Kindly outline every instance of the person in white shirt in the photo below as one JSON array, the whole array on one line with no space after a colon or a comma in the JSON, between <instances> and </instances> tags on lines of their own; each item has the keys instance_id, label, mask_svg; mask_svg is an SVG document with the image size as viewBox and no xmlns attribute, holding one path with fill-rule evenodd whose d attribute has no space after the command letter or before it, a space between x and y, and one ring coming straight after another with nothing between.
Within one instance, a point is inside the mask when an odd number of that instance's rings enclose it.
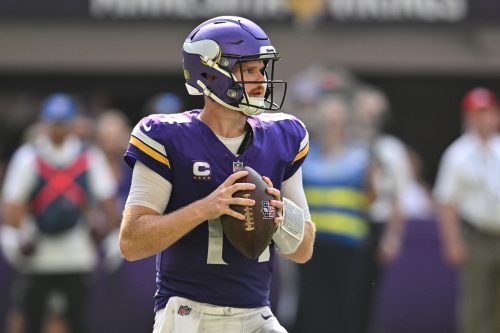
<instances>
[{"instance_id":1,"label":"person in white shirt","mask_svg":"<svg viewBox=\"0 0 500 333\"><path fill-rule=\"evenodd\" d=\"M459 287L459 325L461 333L487 333L500 332L500 322L497 318L500 311L500 226L500 137L497 132L500 124L499 107L495 94L487 88L475 88L468 92L463 99L462 104L465 132L446 149L442 158L433 194L440 206L440 220L444 259L450 264L460 269L461 277Z\"/></svg>"},{"instance_id":2,"label":"person in white shirt","mask_svg":"<svg viewBox=\"0 0 500 333\"><path fill-rule=\"evenodd\" d=\"M87 146L71 131L71 125L77 111L75 102L69 95L58 93L48 97L42 105L41 120L45 129L34 141L22 145L15 153L10 161L2 191L5 227L2 233L12 234L9 257L16 263L25 285L20 296L20 306L25 320L25 332L30 333L42 332L47 301L55 291L64 297L66 306L63 314L71 333L86 332L85 304L88 293L88 276L94 269L98 259L95 241L106 234L107 228L96 229L89 225L86 214L89 208L96 203L102 203L109 224L118 223L114 199L117 184L102 152L95 147Z\"/></svg>"},{"instance_id":3,"label":"person in white shirt","mask_svg":"<svg viewBox=\"0 0 500 333\"><path fill-rule=\"evenodd\" d=\"M355 332L368 332L372 324L377 288L384 269L384 265L390 264L400 255L404 231L404 222L398 203L410 180L410 171L409 160L406 147L400 139L385 132L384 126L390 112L390 105L389 100L385 93L377 88L367 85L357 86L353 95L354 139L368 146L370 150L371 165L370 182L372 196L368 211L370 230L361 254L356 275L359 281L358 295L353 298L358 299L356 312L359 318L356 322Z\"/></svg>"}]
</instances>

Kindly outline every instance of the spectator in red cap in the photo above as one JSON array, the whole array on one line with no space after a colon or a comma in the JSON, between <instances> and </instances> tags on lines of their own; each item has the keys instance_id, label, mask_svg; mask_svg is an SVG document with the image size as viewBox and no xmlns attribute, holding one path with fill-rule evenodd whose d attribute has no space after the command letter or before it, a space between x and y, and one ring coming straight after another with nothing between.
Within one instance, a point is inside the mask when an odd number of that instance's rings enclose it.
<instances>
[{"instance_id":1,"label":"spectator in red cap","mask_svg":"<svg viewBox=\"0 0 500 333\"><path fill-rule=\"evenodd\" d=\"M486 139L492 134L496 134L498 127L497 120L499 107L496 95L491 90L480 87L471 90L465 95L462 101L462 109L465 120L465 125L471 128L472 131L476 131L481 138Z\"/></svg>"},{"instance_id":2,"label":"spectator in red cap","mask_svg":"<svg viewBox=\"0 0 500 333\"><path fill-rule=\"evenodd\" d=\"M450 264L460 269L461 278L459 284L459 333L489 333L500 332L500 322L497 318L500 311L500 231L500 137L497 132L500 121L498 101L494 93L486 88L474 88L464 96L462 103L465 131L444 153L439 169L434 194L440 206L440 222L442 234L444 259Z\"/></svg>"},{"instance_id":3,"label":"spectator in red cap","mask_svg":"<svg viewBox=\"0 0 500 333\"><path fill-rule=\"evenodd\" d=\"M469 91L464 97L462 103L462 108L464 112L469 111L476 111L493 107L497 107L497 100L496 96L493 92L486 88L479 87Z\"/></svg>"}]
</instances>

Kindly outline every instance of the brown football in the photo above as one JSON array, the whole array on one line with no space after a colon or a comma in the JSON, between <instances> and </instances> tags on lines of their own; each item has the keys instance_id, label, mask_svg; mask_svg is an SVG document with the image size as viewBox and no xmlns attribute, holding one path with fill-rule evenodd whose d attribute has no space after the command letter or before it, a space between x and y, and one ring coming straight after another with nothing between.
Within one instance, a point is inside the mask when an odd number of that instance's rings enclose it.
<instances>
[{"instance_id":1,"label":"brown football","mask_svg":"<svg viewBox=\"0 0 500 333\"><path fill-rule=\"evenodd\" d=\"M241 178L236 182L251 183L257 185L254 191L239 191L233 194L233 197L240 197L254 199L256 204L252 206L231 205L231 209L237 211L247 218L243 221L228 215L222 215L221 218L224 233L231 243L236 248L246 256L254 259L259 257L270 243L276 227L274 220L276 209L270 205L270 200L274 199L273 195L268 194L266 190L268 187L262 178L260 174L250 167L243 167L250 173L246 176Z\"/></svg>"}]
</instances>

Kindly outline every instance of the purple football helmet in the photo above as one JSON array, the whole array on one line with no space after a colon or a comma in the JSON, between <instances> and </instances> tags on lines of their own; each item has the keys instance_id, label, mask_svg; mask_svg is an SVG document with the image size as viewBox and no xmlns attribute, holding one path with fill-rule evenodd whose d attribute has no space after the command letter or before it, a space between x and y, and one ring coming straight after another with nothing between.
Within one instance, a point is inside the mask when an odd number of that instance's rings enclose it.
<instances>
[{"instance_id":1,"label":"purple football helmet","mask_svg":"<svg viewBox=\"0 0 500 333\"><path fill-rule=\"evenodd\" d=\"M225 107L234 110L242 112L247 115L255 115L267 111L275 111L281 109L286 93L286 81L274 80L274 63L280 58L278 53L263 30L253 22L245 18L233 16L222 16L205 21L194 29L188 36L183 45L183 64L187 90L192 95L206 95ZM243 62L262 59L264 63L264 81L245 81L242 70L242 78L239 82L232 73L236 65L241 67ZM244 88L249 83L254 84L259 83L266 86L264 97L249 97ZM274 94L275 90L280 90L282 95L277 102Z\"/></svg>"}]
</instances>

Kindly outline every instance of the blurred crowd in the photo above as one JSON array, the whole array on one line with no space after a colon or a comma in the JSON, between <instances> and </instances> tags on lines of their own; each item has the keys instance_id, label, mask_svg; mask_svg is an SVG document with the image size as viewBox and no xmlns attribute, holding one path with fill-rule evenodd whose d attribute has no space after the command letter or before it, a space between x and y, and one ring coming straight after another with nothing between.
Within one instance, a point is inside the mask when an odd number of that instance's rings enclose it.
<instances>
[{"instance_id":1,"label":"blurred crowd","mask_svg":"<svg viewBox=\"0 0 500 333\"><path fill-rule=\"evenodd\" d=\"M89 332L88 317L90 313L88 305L97 274L119 274L123 262L118 245L118 229L121 215L130 186L131 171L123 161L123 154L127 146L131 130L129 119L124 112L111 108L96 109L89 113L80 97L63 92L56 92L43 98L39 106L32 108L30 118L35 120L26 124L21 143L12 154L2 178L2 214L0 230L0 243L3 257L8 263L14 274L9 291L3 301L9 304L3 331L11 333L22 332ZM152 96L144 107L143 113L178 113L182 106L180 98L174 94L167 92ZM24 118L14 116L21 124Z\"/></svg>"},{"instance_id":2,"label":"blurred crowd","mask_svg":"<svg viewBox=\"0 0 500 333\"><path fill-rule=\"evenodd\" d=\"M494 309L484 309L485 305L500 301L492 297L478 295L469 303L473 290L495 288L496 280L491 280L493 270L497 274L500 250L495 218L481 213L495 211L500 201L500 145L496 138L498 127L498 107L495 95L487 89L474 90L465 98L463 107L464 138L445 153L434 194L421 175L425 164L417 151L386 131L392 113L390 101L382 90L363 81L344 68L325 64L317 64L297 74L290 82L286 112L296 115L304 122L310 133L310 153L302 169L304 184L311 214L318 230L313 260L300 267L284 260L278 261L273 293L275 312L290 332L381 332L374 319L385 270L401 256L407 237L408 223L433 223L440 220L444 259L456 267L465 267L458 316L464 332L500 332L494 321ZM88 332L87 319L93 312L87 308L95 274L99 270L109 274L120 274L124 265L118 248L117 229L130 184L130 172L122 159L130 134L130 116L117 109L87 103L77 96L61 92L45 96L38 108L29 110L30 115L13 112L4 124L23 124L23 141L2 165L2 207L0 235L2 255L15 275L9 289L7 322L0 330L8 333L39 332L45 326L45 332ZM173 92L153 95L145 104L141 114L182 112L185 102ZM477 170L460 169L461 162L472 157ZM17 102L25 106L38 104L21 97ZM477 321L488 322L489 330L480 331ZM466 203L471 200L482 201L469 208ZM466 261L467 254L478 259ZM462 237L461 228L464 224L466 235ZM28 128L25 119L33 119ZM118 293L114 302L121 303ZM470 150L478 155L467 155Z\"/></svg>"},{"instance_id":3,"label":"blurred crowd","mask_svg":"<svg viewBox=\"0 0 500 333\"><path fill-rule=\"evenodd\" d=\"M398 138L386 132L386 126L391 118L390 102L383 91L360 80L346 69L324 64L318 64L297 75L291 82L291 112L303 120L310 133L310 153L303 167L304 186L312 218L317 228L314 259L299 267L288 267L288 277L294 273L297 287L287 291L297 294L290 299L297 299L295 308L288 307L282 311L294 311L296 315L286 315L293 323L288 324L292 332L374 332L373 318L380 279L385 266L392 263L401 253L406 220L427 221L434 219L435 209L429 187L421 177L422 162L417 153Z\"/></svg>"}]
</instances>

